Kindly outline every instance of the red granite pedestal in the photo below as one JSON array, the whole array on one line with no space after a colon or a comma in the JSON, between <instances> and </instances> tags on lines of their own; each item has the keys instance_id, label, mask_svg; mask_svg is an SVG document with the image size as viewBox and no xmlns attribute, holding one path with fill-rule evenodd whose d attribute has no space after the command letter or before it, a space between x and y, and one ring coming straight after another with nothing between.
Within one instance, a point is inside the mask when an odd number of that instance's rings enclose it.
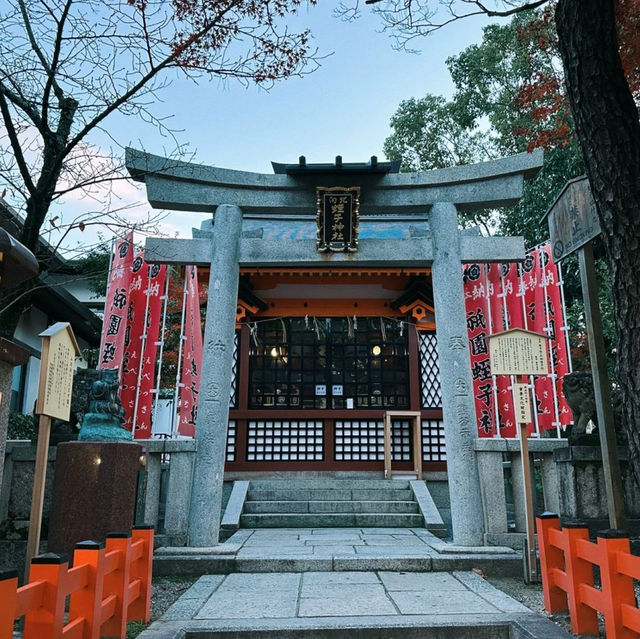
<instances>
[{"instance_id":1,"label":"red granite pedestal","mask_svg":"<svg viewBox=\"0 0 640 639\"><path fill-rule=\"evenodd\" d=\"M55 471L47 548L49 552L72 554L73 548L77 542L91 539L102 542L108 532L129 531L133 527L138 472L141 468L142 447L132 442L81 442L73 441L57 445Z\"/></svg>"}]
</instances>

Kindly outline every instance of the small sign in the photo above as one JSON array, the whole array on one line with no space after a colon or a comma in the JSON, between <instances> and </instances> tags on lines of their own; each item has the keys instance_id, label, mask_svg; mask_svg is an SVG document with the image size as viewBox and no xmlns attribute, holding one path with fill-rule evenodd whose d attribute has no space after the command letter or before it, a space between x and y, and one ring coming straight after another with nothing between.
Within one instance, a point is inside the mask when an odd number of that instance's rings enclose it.
<instances>
[{"instance_id":1,"label":"small sign","mask_svg":"<svg viewBox=\"0 0 640 639\"><path fill-rule=\"evenodd\" d=\"M315 388L315 392L316 396L326 396L327 392L327 390L326 385L316 385Z\"/></svg>"},{"instance_id":2,"label":"small sign","mask_svg":"<svg viewBox=\"0 0 640 639\"><path fill-rule=\"evenodd\" d=\"M317 187L316 191L317 199L317 252L356 252L358 248L359 207L360 187Z\"/></svg>"},{"instance_id":3,"label":"small sign","mask_svg":"<svg viewBox=\"0 0 640 639\"><path fill-rule=\"evenodd\" d=\"M68 421L70 416L71 400L75 357L81 354L69 323L57 322L39 335L43 338L38 396L35 413L63 420Z\"/></svg>"},{"instance_id":4,"label":"small sign","mask_svg":"<svg viewBox=\"0 0 640 639\"><path fill-rule=\"evenodd\" d=\"M527 424L532 422L531 404L530 395L530 390L528 384L516 383L514 386L515 404L516 422L520 424Z\"/></svg>"},{"instance_id":5,"label":"small sign","mask_svg":"<svg viewBox=\"0 0 640 639\"><path fill-rule=\"evenodd\" d=\"M592 196L589 183L585 176L568 182L556 200L547 213L553 258L554 262L558 262L599 235L601 231L595 203Z\"/></svg>"},{"instance_id":6,"label":"small sign","mask_svg":"<svg viewBox=\"0 0 640 639\"><path fill-rule=\"evenodd\" d=\"M343 394L343 386L341 385L333 385L332 388L332 395L335 396L342 396Z\"/></svg>"},{"instance_id":7,"label":"small sign","mask_svg":"<svg viewBox=\"0 0 640 639\"><path fill-rule=\"evenodd\" d=\"M513 329L489 337L490 365L492 375L545 375L549 374L548 355L548 336L521 329Z\"/></svg>"},{"instance_id":8,"label":"small sign","mask_svg":"<svg viewBox=\"0 0 640 639\"><path fill-rule=\"evenodd\" d=\"M354 407L354 402L353 398L346 398L346 408L349 409L353 409Z\"/></svg>"}]
</instances>

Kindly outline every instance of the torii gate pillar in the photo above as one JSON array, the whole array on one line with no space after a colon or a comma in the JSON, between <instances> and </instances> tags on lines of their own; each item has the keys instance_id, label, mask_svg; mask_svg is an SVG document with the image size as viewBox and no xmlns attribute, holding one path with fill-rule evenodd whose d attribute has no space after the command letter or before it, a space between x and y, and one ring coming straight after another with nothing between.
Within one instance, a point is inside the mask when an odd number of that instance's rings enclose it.
<instances>
[{"instance_id":1,"label":"torii gate pillar","mask_svg":"<svg viewBox=\"0 0 640 639\"><path fill-rule=\"evenodd\" d=\"M443 407L443 423L445 434L448 476L454 544L465 546L482 545L484 522L480 483L476 456L474 452L475 411L472 376L468 346L459 231L455 206L450 203L436 203L432 208L429 220L433 236L433 252L432 277L440 374Z\"/></svg>"},{"instance_id":2,"label":"torii gate pillar","mask_svg":"<svg viewBox=\"0 0 640 639\"><path fill-rule=\"evenodd\" d=\"M239 207L231 205L219 205L216 210L214 218L214 229L211 245L211 263L205 328L204 332L202 370L208 374L202 380L195 433L197 448L189 513L188 545L195 547L210 547L218 544L226 445L228 410L228 400L231 389L233 351L236 317L237 294L239 279L239 259L242 224L242 212Z\"/></svg>"}]
</instances>

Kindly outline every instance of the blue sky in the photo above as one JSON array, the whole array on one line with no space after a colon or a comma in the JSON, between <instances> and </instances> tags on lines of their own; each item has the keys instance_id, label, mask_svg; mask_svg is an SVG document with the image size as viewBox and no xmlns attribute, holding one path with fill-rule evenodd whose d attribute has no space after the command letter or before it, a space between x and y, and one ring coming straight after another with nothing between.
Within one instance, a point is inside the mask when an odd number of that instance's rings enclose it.
<instances>
[{"instance_id":1,"label":"blue sky","mask_svg":"<svg viewBox=\"0 0 640 639\"><path fill-rule=\"evenodd\" d=\"M309 75L280 82L268 91L253 86L245 87L232 79L224 82L202 78L195 83L178 74L158 96L160 100L152 109L160 117L170 116L169 125L196 162L233 169L272 173L270 161L295 162L302 153L310 163L331 161L340 153L345 161L367 161L372 154L384 159L382 149L385 138L390 134L389 121L402 99L422 96L428 92L450 95L453 88L444 60L480 39L486 20L476 18L460 21L414 43L421 51L418 55L394 50L389 35L381 32L381 21L363 4L362 18L348 24L332 16L335 2L320 2L318 6L306 9L289 25L292 30L311 28L318 51L326 56L319 69ZM162 137L154 127L124 116L116 116L107 121L112 136L121 143L162 155L174 145L172 141ZM139 219L150 210L141 185L119 183L115 190L120 199L114 200L114 205L138 203L128 214L133 219ZM159 229L165 234L190 237L192 226L199 226L206 214L169 213ZM97 203L73 199L62 204L63 218L83 210L94 211ZM69 244L94 242L93 233L77 234Z\"/></svg>"},{"instance_id":2,"label":"blue sky","mask_svg":"<svg viewBox=\"0 0 640 639\"><path fill-rule=\"evenodd\" d=\"M445 64L446 58L481 38L481 28L486 21L472 19L460 22L418 42L422 50L419 55L393 51L390 36L380 32L381 22L363 5L363 16L355 22L346 23L332 17L333 3L322 2L304 11L297 22L311 29L320 52L330 54L317 71L302 78L294 78L278 83L269 92L255 87L245 88L232 80L225 83L203 80L197 85L181 78L163 93L165 103L158 106L157 112L173 114L172 127L183 130L178 137L189 144L198 162L237 169L271 173L270 161L294 161L303 153L310 162L325 162L341 153L345 161L364 161L374 154L382 157L382 145L389 132L389 121L401 100L430 92L450 94L452 86ZM154 130L145 130L139 139L147 150L162 152L162 142Z\"/></svg>"}]
</instances>

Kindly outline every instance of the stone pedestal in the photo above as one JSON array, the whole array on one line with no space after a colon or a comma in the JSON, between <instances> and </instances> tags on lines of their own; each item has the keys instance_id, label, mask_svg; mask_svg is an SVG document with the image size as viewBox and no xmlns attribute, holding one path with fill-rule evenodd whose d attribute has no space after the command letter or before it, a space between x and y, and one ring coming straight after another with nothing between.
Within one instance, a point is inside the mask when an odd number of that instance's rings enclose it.
<instances>
[{"instance_id":1,"label":"stone pedestal","mask_svg":"<svg viewBox=\"0 0 640 639\"><path fill-rule=\"evenodd\" d=\"M2 480L4 464L7 433L11 395L11 390L14 367L27 363L29 356L29 352L22 347L4 338L0 338L0 487L2 484Z\"/></svg>"},{"instance_id":2,"label":"stone pedestal","mask_svg":"<svg viewBox=\"0 0 640 639\"><path fill-rule=\"evenodd\" d=\"M554 452L554 459L557 468L559 487L559 508L561 517L565 520L575 520L587 523L592 530L600 530L609 528L607 506L601 450L599 446L571 446ZM625 511L630 530L638 528L640 516L640 494L634 489L632 477L627 477L627 468L628 452L623 448L618 448L618 452L623 480Z\"/></svg>"},{"instance_id":3,"label":"stone pedestal","mask_svg":"<svg viewBox=\"0 0 640 639\"><path fill-rule=\"evenodd\" d=\"M71 554L75 543L89 539L103 541L107 533L117 531L128 531L133 527L138 472L141 468L142 446L127 442L68 442L58 445L49 528L48 551Z\"/></svg>"}]
</instances>

